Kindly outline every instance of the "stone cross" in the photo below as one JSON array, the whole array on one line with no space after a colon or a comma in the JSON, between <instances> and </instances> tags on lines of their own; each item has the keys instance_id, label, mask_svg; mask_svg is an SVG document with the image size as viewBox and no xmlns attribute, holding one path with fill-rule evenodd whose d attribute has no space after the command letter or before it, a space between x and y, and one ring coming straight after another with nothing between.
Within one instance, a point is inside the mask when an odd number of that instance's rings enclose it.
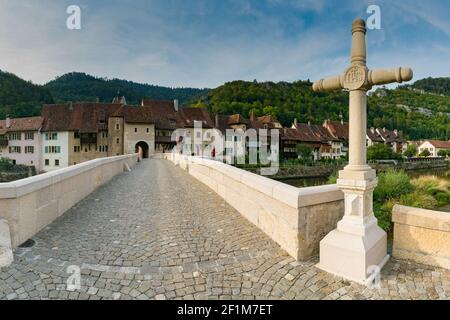
<instances>
[{"instance_id":1,"label":"stone cross","mask_svg":"<svg viewBox=\"0 0 450 320\"><path fill-rule=\"evenodd\" d=\"M367 163L366 131L367 127L367 91L376 85L380 85L411 80L414 72L409 68L400 68L384 70L369 70L366 65L366 26L364 20L356 19L352 25L351 66L342 74L338 76L320 80L314 83L312 87L314 91L349 90L349 164L339 174L338 185L344 193L345 211L343 219L339 221L336 229L329 233L320 243L320 260L318 267L329 272L360 283L367 283L373 280L374 274L382 268L388 259L386 233L378 227L377 220L373 213L373 191L377 184L376 172Z\"/></svg>"}]
</instances>

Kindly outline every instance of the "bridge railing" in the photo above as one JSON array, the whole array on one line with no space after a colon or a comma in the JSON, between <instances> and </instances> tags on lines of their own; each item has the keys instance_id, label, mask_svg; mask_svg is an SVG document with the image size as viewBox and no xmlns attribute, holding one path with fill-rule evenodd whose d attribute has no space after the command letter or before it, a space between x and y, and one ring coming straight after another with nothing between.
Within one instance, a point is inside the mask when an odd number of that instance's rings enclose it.
<instances>
[{"instance_id":1,"label":"bridge railing","mask_svg":"<svg viewBox=\"0 0 450 320\"><path fill-rule=\"evenodd\" d=\"M318 254L320 241L332 230L336 228L337 223L342 217L344 213L343 194L336 185L331 185L303 188L298 188L236 168L221 162L177 154L157 154L156 158L164 158L171 161L208 186L238 211L247 219L263 231L275 241L294 258L298 260L306 260Z\"/></svg>"},{"instance_id":2,"label":"bridge railing","mask_svg":"<svg viewBox=\"0 0 450 320\"><path fill-rule=\"evenodd\" d=\"M7 183L0 183L0 222L4 223L0 231L6 234L5 220L9 226L9 235L0 235L4 239L10 238L12 247L15 248L27 240L92 192L97 188L125 170L128 170L138 162L138 154L129 154L92 160L76 165L16 181Z\"/></svg>"}]
</instances>

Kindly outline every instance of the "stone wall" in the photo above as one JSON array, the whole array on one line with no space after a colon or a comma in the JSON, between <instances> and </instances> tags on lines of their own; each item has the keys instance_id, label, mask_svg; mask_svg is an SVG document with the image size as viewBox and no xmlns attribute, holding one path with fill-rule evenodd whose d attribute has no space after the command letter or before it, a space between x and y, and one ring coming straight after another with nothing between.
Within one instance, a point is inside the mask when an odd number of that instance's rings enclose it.
<instances>
[{"instance_id":1,"label":"stone wall","mask_svg":"<svg viewBox=\"0 0 450 320\"><path fill-rule=\"evenodd\" d=\"M9 223L10 236L13 249L34 235L100 186L137 163L139 155L133 154L92 160L84 163L16 181L7 183L0 183L0 220L5 220Z\"/></svg>"},{"instance_id":2,"label":"stone wall","mask_svg":"<svg viewBox=\"0 0 450 320\"><path fill-rule=\"evenodd\" d=\"M174 154L164 154L157 157L163 157L171 161L208 186L213 190L251 222L263 231L275 241L294 258L298 260L306 260L311 257L318 254L320 241L332 230L336 228L337 223L342 217L344 213L343 193L334 185L305 188L296 188L277 181L242 170L217 161Z\"/></svg>"},{"instance_id":3,"label":"stone wall","mask_svg":"<svg viewBox=\"0 0 450 320\"><path fill-rule=\"evenodd\" d=\"M420 263L450 269L450 213L435 211L396 205L393 209L394 235L393 256L400 259L408 259Z\"/></svg>"}]
</instances>

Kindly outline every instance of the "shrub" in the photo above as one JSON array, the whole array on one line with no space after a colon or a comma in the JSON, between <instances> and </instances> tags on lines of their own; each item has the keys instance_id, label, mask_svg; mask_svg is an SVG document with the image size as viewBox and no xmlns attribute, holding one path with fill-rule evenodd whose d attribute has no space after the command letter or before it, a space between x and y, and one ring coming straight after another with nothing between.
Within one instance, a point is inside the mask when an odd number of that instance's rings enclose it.
<instances>
[{"instance_id":1,"label":"shrub","mask_svg":"<svg viewBox=\"0 0 450 320\"><path fill-rule=\"evenodd\" d=\"M338 175L335 173L333 174L328 178L327 183L328 184L335 184L337 183Z\"/></svg>"},{"instance_id":2,"label":"shrub","mask_svg":"<svg viewBox=\"0 0 450 320\"><path fill-rule=\"evenodd\" d=\"M424 149L419 155L419 156L424 157L430 157L431 155L430 151L428 149Z\"/></svg>"},{"instance_id":3,"label":"shrub","mask_svg":"<svg viewBox=\"0 0 450 320\"><path fill-rule=\"evenodd\" d=\"M380 143L381 144L377 144L370 146L367 150L367 159L370 160L400 160L402 157L398 154L393 151L390 147L384 144Z\"/></svg>"},{"instance_id":4,"label":"shrub","mask_svg":"<svg viewBox=\"0 0 450 320\"><path fill-rule=\"evenodd\" d=\"M403 171L397 171L390 169L385 172L380 174L379 175L379 180L378 185L374 191L374 199L381 202L385 200L396 198L413 191L413 187L410 182L408 175Z\"/></svg>"},{"instance_id":5,"label":"shrub","mask_svg":"<svg viewBox=\"0 0 450 320\"><path fill-rule=\"evenodd\" d=\"M442 192L447 193L449 189L449 186L447 181L433 176L427 176L425 177L420 177L412 180L411 182L415 190L426 193L430 195L433 195L439 192Z\"/></svg>"},{"instance_id":6,"label":"shrub","mask_svg":"<svg viewBox=\"0 0 450 320\"><path fill-rule=\"evenodd\" d=\"M434 196L438 203L438 205L439 207L444 206L450 204L450 193L448 192L439 192L434 195L436 196Z\"/></svg>"},{"instance_id":7,"label":"shrub","mask_svg":"<svg viewBox=\"0 0 450 320\"><path fill-rule=\"evenodd\" d=\"M379 202L374 202L374 214L378 221L378 225L384 230L388 232L391 230L392 226L392 210L394 203L390 201L389 201L384 204L382 204Z\"/></svg>"},{"instance_id":8,"label":"shrub","mask_svg":"<svg viewBox=\"0 0 450 320\"><path fill-rule=\"evenodd\" d=\"M421 192L416 190L413 193L402 195L399 200L399 204L403 205L408 206L426 209L433 209L437 207L438 206L438 202L432 195Z\"/></svg>"},{"instance_id":9,"label":"shrub","mask_svg":"<svg viewBox=\"0 0 450 320\"><path fill-rule=\"evenodd\" d=\"M405 156L409 158L414 157L417 153L417 149L415 145L411 144L409 145L408 146L406 150L405 149L404 156Z\"/></svg>"}]
</instances>

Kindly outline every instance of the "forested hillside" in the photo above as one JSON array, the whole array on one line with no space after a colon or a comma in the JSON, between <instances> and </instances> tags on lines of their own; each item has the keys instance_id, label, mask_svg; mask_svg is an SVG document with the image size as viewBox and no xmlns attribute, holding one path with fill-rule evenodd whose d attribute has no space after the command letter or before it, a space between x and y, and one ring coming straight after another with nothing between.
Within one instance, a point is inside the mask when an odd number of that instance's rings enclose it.
<instances>
[{"instance_id":1,"label":"forested hillside","mask_svg":"<svg viewBox=\"0 0 450 320\"><path fill-rule=\"evenodd\" d=\"M348 121L348 93L344 92L326 93L314 93L311 89L312 82L306 81L299 81L291 83L283 82L276 83L270 82L259 83L259 82L234 81L223 85L208 92L196 105L207 108L211 111L224 114L240 113L247 117L253 108L256 115L270 114L274 116L285 126L290 126L295 118L302 122L322 123L326 119L338 120L341 113ZM380 89L368 99L368 126L384 127L403 131L406 138L413 139L427 138L450 139L449 117L450 113L450 97L417 92L405 87L392 90Z\"/></svg>"},{"instance_id":2,"label":"forested hillside","mask_svg":"<svg viewBox=\"0 0 450 320\"><path fill-rule=\"evenodd\" d=\"M142 84L126 80L97 78L83 73L68 73L49 82L45 86L51 93L56 102L77 101L96 101L97 97L102 102L110 102L119 92L121 96L125 96L128 104L140 104L142 98L161 99L165 99L169 100L178 99L181 104L188 102L192 99L198 97L207 91L203 89L189 88L171 88L146 84Z\"/></svg>"},{"instance_id":3,"label":"forested hillside","mask_svg":"<svg viewBox=\"0 0 450 320\"><path fill-rule=\"evenodd\" d=\"M425 92L430 93L441 94L450 96L450 78L446 77L448 78L428 78L416 81L414 84L410 86L412 88L425 91Z\"/></svg>"},{"instance_id":4,"label":"forested hillside","mask_svg":"<svg viewBox=\"0 0 450 320\"><path fill-rule=\"evenodd\" d=\"M43 87L21 79L13 74L5 72L0 70L0 119L4 119L7 114L11 115L13 117L19 117L39 115L42 104L47 103L52 103L53 99L49 91Z\"/></svg>"},{"instance_id":5,"label":"forested hillside","mask_svg":"<svg viewBox=\"0 0 450 320\"><path fill-rule=\"evenodd\" d=\"M252 109L258 115L273 114L284 126L290 126L296 117L301 122L321 123L326 119L338 120L341 114L348 121L348 92L314 93L311 89L311 81L283 82L262 82L235 81L227 83L214 89L172 88L137 83L125 80L97 78L83 73L70 73L57 78L44 86L35 85L19 78L12 74L0 71L0 118L5 118L6 114L16 117L39 115L42 104L46 103L76 101L92 101L111 102L118 92L126 97L128 104L139 104L142 98L163 99L178 99L180 104L191 103L199 107L204 107L215 113L224 114L240 113L247 117ZM368 102L368 126L384 127L403 131L406 138L413 139L432 138L444 140L450 139L450 89L450 78L429 78L392 90L381 88L370 95Z\"/></svg>"}]
</instances>

